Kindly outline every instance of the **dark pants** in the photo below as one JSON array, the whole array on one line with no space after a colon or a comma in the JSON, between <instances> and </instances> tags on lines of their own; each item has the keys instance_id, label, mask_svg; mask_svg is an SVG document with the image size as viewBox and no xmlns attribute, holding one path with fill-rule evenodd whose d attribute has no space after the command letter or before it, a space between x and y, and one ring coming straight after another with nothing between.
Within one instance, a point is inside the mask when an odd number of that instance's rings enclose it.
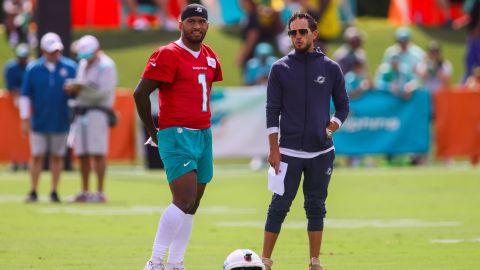
<instances>
[{"instance_id":1,"label":"dark pants","mask_svg":"<svg viewBox=\"0 0 480 270\"><path fill-rule=\"evenodd\" d=\"M304 177L303 186L304 200L304 206L308 222L308 231L323 231L323 220L326 213L325 202L328 192L328 187L333 169L333 163L335 156L334 150L311 159L298 158L282 155L282 161L288 164L285 180L285 193L281 196L275 193L272 197L272 200L268 210L267 220L265 226L265 231L275 233L279 233L283 222L297 193L301 181L302 173Z\"/></svg>"}]
</instances>

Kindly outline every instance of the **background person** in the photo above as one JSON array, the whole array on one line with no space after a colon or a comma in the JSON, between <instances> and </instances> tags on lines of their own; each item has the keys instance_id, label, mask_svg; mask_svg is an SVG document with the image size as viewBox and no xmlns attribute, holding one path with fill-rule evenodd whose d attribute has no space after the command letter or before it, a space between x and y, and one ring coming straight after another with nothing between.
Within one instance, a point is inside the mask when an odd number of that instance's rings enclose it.
<instances>
[{"instance_id":1,"label":"background person","mask_svg":"<svg viewBox=\"0 0 480 270\"><path fill-rule=\"evenodd\" d=\"M18 104L18 98L19 100L21 86L26 68L29 61L30 51L29 46L23 43L18 45L15 49L15 54L16 58L8 61L5 66L4 71L4 79L8 93L8 94L12 96L14 104L17 108ZM20 168L27 169L28 165L26 161L18 160L13 160L11 170L16 171Z\"/></svg>"},{"instance_id":2,"label":"background person","mask_svg":"<svg viewBox=\"0 0 480 270\"><path fill-rule=\"evenodd\" d=\"M467 79L465 83L466 88L473 91L480 91L480 66L477 66L473 68L473 73Z\"/></svg>"},{"instance_id":3,"label":"background person","mask_svg":"<svg viewBox=\"0 0 480 270\"><path fill-rule=\"evenodd\" d=\"M385 63L380 66L378 72L376 81L376 85L379 90L389 91L394 95L401 97L405 99L409 99L414 91L418 89L418 83L415 74L412 70L401 63L401 58L399 55L395 55L390 57L389 63Z\"/></svg>"},{"instance_id":4,"label":"background person","mask_svg":"<svg viewBox=\"0 0 480 270\"><path fill-rule=\"evenodd\" d=\"M345 86L349 97L353 99L359 98L361 96L367 91L372 90L373 86L372 82L368 76L366 69L365 64L362 59L355 59L352 67L350 71L345 74Z\"/></svg>"},{"instance_id":5,"label":"background person","mask_svg":"<svg viewBox=\"0 0 480 270\"><path fill-rule=\"evenodd\" d=\"M427 48L427 53L425 59L419 63L417 70L419 77L422 81L423 85L427 90L431 94L435 93L443 87L449 86L453 70L451 62L443 58L439 42L434 41L430 41Z\"/></svg>"},{"instance_id":6,"label":"background person","mask_svg":"<svg viewBox=\"0 0 480 270\"><path fill-rule=\"evenodd\" d=\"M62 56L63 45L58 35L50 32L43 36L40 43L42 56L28 65L21 88L20 107L20 117L22 121L22 130L25 135L30 133L30 142L32 161L30 169L31 183L31 190L26 200L28 202L36 202L38 198L37 193L38 183L45 155L48 149L50 155L50 168L52 176L52 186L50 196L51 202L61 202L57 192L61 172L63 168L63 159L66 149L66 144L69 127L69 110L67 104L68 96L64 89L64 84L67 79L75 77L76 65L73 61Z\"/></svg>"},{"instance_id":7,"label":"background person","mask_svg":"<svg viewBox=\"0 0 480 270\"><path fill-rule=\"evenodd\" d=\"M242 44L237 54L236 63L241 67L243 71L245 70L247 61L253 57L256 46L260 43L265 42L271 45L276 44L277 35L282 32L283 28L284 28L280 18L280 14L270 7L264 5L258 4L258 2L254 0L239 0L240 5L246 14L246 18L243 22L242 31Z\"/></svg>"},{"instance_id":8,"label":"background person","mask_svg":"<svg viewBox=\"0 0 480 270\"><path fill-rule=\"evenodd\" d=\"M244 81L245 85L259 85L266 84L271 67L277 59L274 55L274 51L272 46L268 43L262 42L257 45L255 49L254 57L247 61L245 70Z\"/></svg>"},{"instance_id":9,"label":"background person","mask_svg":"<svg viewBox=\"0 0 480 270\"><path fill-rule=\"evenodd\" d=\"M27 44L23 43L18 45L15 49L15 54L16 58L8 61L5 66L4 71L4 78L6 85L7 90L9 94L13 97L15 105L18 105L18 100L20 93L21 86L23 78L28 62L29 62L30 50Z\"/></svg>"},{"instance_id":10,"label":"background person","mask_svg":"<svg viewBox=\"0 0 480 270\"><path fill-rule=\"evenodd\" d=\"M345 43L334 52L333 59L339 64L341 68L343 73L346 74L351 71L353 67L355 62L361 61L365 70L367 69L367 58L365 50L362 48L363 40L360 33L357 28L351 26L346 29L343 36Z\"/></svg>"},{"instance_id":11,"label":"background person","mask_svg":"<svg viewBox=\"0 0 480 270\"><path fill-rule=\"evenodd\" d=\"M20 43L29 43L33 47L37 47L37 41L33 33L29 33L29 29L30 23L33 17L34 5L35 1L31 0L3 0L3 9L5 13L5 23L6 33L9 44L12 48L16 47Z\"/></svg>"},{"instance_id":12,"label":"background person","mask_svg":"<svg viewBox=\"0 0 480 270\"><path fill-rule=\"evenodd\" d=\"M425 57L425 52L418 46L411 41L411 32L409 28L405 27L399 27L395 33L395 37L396 43L385 50L384 54L383 63L390 63L392 57L396 57L400 63L404 68L407 72L415 74L417 66Z\"/></svg>"},{"instance_id":13,"label":"background person","mask_svg":"<svg viewBox=\"0 0 480 270\"><path fill-rule=\"evenodd\" d=\"M107 162L109 127L111 119L117 81L117 73L115 64L112 59L100 50L100 45L97 39L91 35L86 35L79 39L76 45L77 56L79 60L79 64L75 81L66 85L65 90L70 94L76 94L74 110L75 114L75 118L71 134L73 137L73 148L80 161L80 168L82 183L82 191L75 196L73 202L106 202L107 198L104 192L104 185ZM89 194L89 178L92 167L94 171L97 179L97 192L93 194Z\"/></svg>"}]
</instances>

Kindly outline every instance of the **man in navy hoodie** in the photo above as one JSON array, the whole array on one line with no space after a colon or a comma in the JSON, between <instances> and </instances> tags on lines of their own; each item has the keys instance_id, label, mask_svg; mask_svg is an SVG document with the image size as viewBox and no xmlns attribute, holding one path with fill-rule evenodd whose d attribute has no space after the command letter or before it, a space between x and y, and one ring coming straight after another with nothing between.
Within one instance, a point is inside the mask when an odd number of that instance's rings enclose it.
<instances>
[{"instance_id":1,"label":"man in navy hoodie","mask_svg":"<svg viewBox=\"0 0 480 270\"><path fill-rule=\"evenodd\" d=\"M280 162L288 163L284 182L285 191L283 195L274 194L268 212L265 228L263 251L262 258L267 270L271 269L272 263L271 256L283 222L296 195L303 174L304 207L308 221L308 233L310 253L310 270L323 270L319 257L324 224L323 220L326 214L325 203L327 191L333 168L333 162L335 156L332 135L344 122L349 112L349 102L344 83L344 79L339 65L313 46L314 41L317 37L317 23L310 15L303 13L295 13L288 21L288 33L295 50L277 61L273 66L268 80L266 114L270 148L268 160L277 175L280 171ZM336 113L330 117L330 101L332 97Z\"/></svg>"}]
</instances>

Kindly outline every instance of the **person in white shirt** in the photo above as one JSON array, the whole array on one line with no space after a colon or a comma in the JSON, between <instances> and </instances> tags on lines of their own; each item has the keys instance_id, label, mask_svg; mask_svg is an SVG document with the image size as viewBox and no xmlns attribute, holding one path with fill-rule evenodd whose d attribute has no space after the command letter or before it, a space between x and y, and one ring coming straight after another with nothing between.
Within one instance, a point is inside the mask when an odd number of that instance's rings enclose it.
<instances>
[{"instance_id":1,"label":"person in white shirt","mask_svg":"<svg viewBox=\"0 0 480 270\"><path fill-rule=\"evenodd\" d=\"M448 86L450 82L453 70L452 65L448 60L444 59L442 55L441 50L439 43L435 41L431 41L428 45L427 54L424 60L418 65L417 72L422 81L424 86L429 93L432 94L444 87Z\"/></svg>"},{"instance_id":2,"label":"person in white shirt","mask_svg":"<svg viewBox=\"0 0 480 270\"><path fill-rule=\"evenodd\" d=\"M82 183L82 190L73 198L72 202L106 202L107 198L104 192L104 182L107 163L106 157L108 149L109 126L113 126L115 119L114 114L112 110L117 82L117 73L115 63L104 52L100 50L100 45L98 41L94 36L86 35L78 40L76 48L79 65L75 80L66 85L65 90L72 94L76 94L74 105L75 116L69 138L69 144L73 146L76 155L79 157ZM89 176L92 169L92 164L97 178L97 193L91 194L89 191Z\"/></svg>"}]
</instances>

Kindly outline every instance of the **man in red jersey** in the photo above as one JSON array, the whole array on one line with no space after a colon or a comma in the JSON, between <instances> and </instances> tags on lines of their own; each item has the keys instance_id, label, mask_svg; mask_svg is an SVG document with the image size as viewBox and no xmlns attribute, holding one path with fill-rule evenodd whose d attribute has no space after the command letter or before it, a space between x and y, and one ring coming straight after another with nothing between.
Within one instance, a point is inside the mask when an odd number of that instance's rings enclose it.
<instances>
[{"instance_id":1,"label":"man in red jersey","mask_svg":"<svg viewBox=\"0 0 480 270\"><path fill-rule=\"evenodd\" d=\"M158 145L160 155L165 166L168 181L173 198L171 203L165 210L160 219L151 257L146 264L144 270L185 270L183 263L184 254L191 234L193 219L207 184L213 176L212 143L209 100L212 83L223 79L219 61L212 49L202 43L208 29L208 15L205 7L198 4L190 4L183 9L179 26L181 33L180 39L156 50L149 59L141 79L135 90L134 96L138 113L154 143ZM151 116L149 94L159 88L159 130L157 131ZM165 256L168 250L169 256L166 264Z\"/></svg>"}]
</instances>

